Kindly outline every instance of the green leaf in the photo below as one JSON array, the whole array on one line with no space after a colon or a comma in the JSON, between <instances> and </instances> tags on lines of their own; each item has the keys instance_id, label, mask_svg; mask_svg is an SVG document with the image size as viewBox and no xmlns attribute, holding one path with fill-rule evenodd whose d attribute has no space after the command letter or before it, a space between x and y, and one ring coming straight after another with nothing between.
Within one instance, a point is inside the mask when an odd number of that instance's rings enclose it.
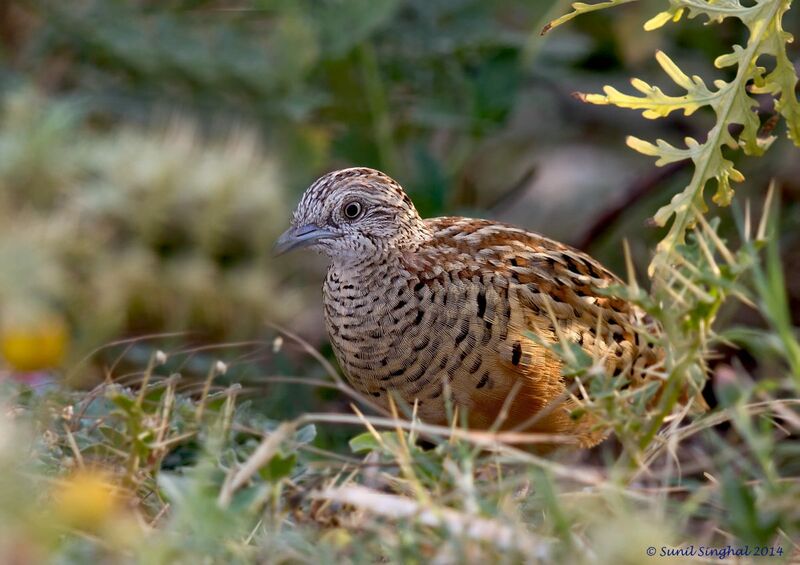
<instances>
[{"instance_id":1,"label":"green leaf","mask_svg":"<svg viewBox=\"0 0 800 565\"><path fill-rule=\"evenodd\" d=\"M684 115L690 115L700 108L713 103L714 99L720 96L720 92L711 91L700 77L696 75L690 77L681 71L679 67L662 51L657 51L656 59L662 68L675 83L687 91L687 95L679 96L671 96L664 94L660 88L651 85L640 79L632 79L631 85L644 96L625 95L609 85L604 87L605 95L587 95L583 97L584 101L599 105L610 104L624 108L643 110L643 116L649 119L655 119L667 116L674 111L683 110Z\"/></svg>"},{"instance_id":2,"label":"green leaf","mask_svg":"<svg viewBox=\"0 0 800 565\"><path fill-rule=\"evenodd\" d=\"M316 428L314 424L309 424L299 429L296 433L294 437L294 442L297 444L302 444L302 445L310 443L316 438Z\"/></svg>"},{"instance_id":3,"label":"green leaf","mask_svg":"<svg viewBox=\"0 0 800 565\"><path fill-rule=\"evenodd\" d=\"M371 432L365 432L356 436L349 440L349 446L352 452L357 453L365 453L378 450L382 447L375 437Z\"/></svg>"},{"instance_id":4,"label":"green leaf","mask_svg":"<svg viewBox=\"0 0 800 565\"><path fill-rule=\"evenodd\" d=\"M610 86L604 86L604 94L580 94L581 99L592 104L607 104L642 111L644 118L653 119L665 117L677 110L689 115L704 107L712 108L717 118L704 143L687 137L685 148L676 147L660 139L653 143L630 136L627 145L640 152L657 158L656 166L687 159L693 162L695 171L688 185L667 204L661 207L653 218L662 227L672 220L669 232L659 245L659 252L651 266L651 273L660 257L669 257L675 247L683 242L686 231L693 223L694 208L705 212L705 189L710 180L716 180L716 190L712 198L717 205L726 206L731 203L734 191L731 183L744 181L743 176L723 154L723 147L740 148L748 155L760 155L769 148L774 138L759 136L760 121L756 112L757 104L750 92L773 95L776 109L786 120L789 137L800 147L800 104L795 93L798 76L786 52L786 47L793 37L782 29L782 18L791 5L790 0L757 0L751 5L743 6L739 0L670 0L670 8L645 23L646 30L656 29L670 21L677 21L686 13L690 19L705 14L709 22L718 23L727 18L737 18L749 29L749 37L746 46L733 45L732 51L717 58L714 65L718 68L736 67L736 76L730 81L716 80L710 88L700 76L688 76L663 52L656 53L656 58L666 75L686 93L675 97L664 93L660 88L639 79L632 79L632 85L639 94L626 94ZM593 5L575 4L574 12L555 22L562 23L576 14L612 6L614 2ZM761 56L772 56L777 61L774 70L768 74L758 63ZM735 137L730 131L730 125L741 125L741 132Z\"/></svg>"},{"instance_id":5,"label":"green leaf","mask_svg":"<svg viewBox=\"0 0 800 565\"><path fill-rule=\"evenodd\" d=\"M793 36L782 29L781 17L776 17L771 23L773 27L772 33L767 36L763 44L763 54L770 54L775 56L775 66L772 72L763 77L762 81L755 83L751 90L755 93L771 94L775 99L775 110L783 116L787 124L787 134L796 146L800 147L800 105L796 92L798 78L795 67L788 56L786 46L794 41ZM788 10L788 2L781 9L780 16Z\"/></svg>"},{"instance_id":6,"label":"green leaf","mask_svg":"<svg viewBox=\"0 0 800 565\"><path fill-rule=\"evenodd\" d=\"M712 2L705 0L671 0L669 9L658 14L644 24L644 29L650 31L661 27L670 21L677 22L688 12L688 18L691 19L701 15L707 16L708 22L721 23L725 18L736 17L743 20L749 18L752 11L758 7L758 3L752 6L743 6L739 0L719 0Z\"/></svg>"},{"instance_id":7,"label":"green leaf","mask_svg":"<svg viewBox=\"0 0 800 565\"><path fill-rule=\"evenodd\" d=\"M741 542L763 545L768 543L773 539L779 522L777 516L770 512L761 513L758 508L756 496L754 494L754 487L743 484L739 478L728 472L723 479L722 497L727 511L726 514L730 529Z\"/></svg>"},{"instance_id":8,"label":"green leaf","mask_svg":"<svg viewBox=\"0 0 800 565\"><path fill-rule=\"evenodd\" d=\"M135 410L136 404L135 398L130 394L116 387L114 388L109 388L106 392L106 397L115 405L127 413Z\"/></svg>"},{"instance_id":9,"label":"green leaf","mask_svg":"<svg viewBox=\"0 0 800 565\"><path fill-rule=\"evenodd\" d=\"M259 483L239 489L233 496L228 511L235 513L246 513L251 512L259 506L259 502L263 501L270 486L264 483Z\"/></svg>"},{"instance_id":10,"label":"green leaf","mask_svg":"<svg viewBox=\"0 0 800 565\"><path fill-rule=\"evenodd\" d=\"M285 457L280 454L274 455L267 465L260 469L260 475L266 480L272 482L276 482L285 477L289 476L294 469L297 459L296 454L293 453Z\"/></svg>"},{"instance_id":11,"label":"green leaf","mask_svg":"<svg viewBox=\"0 0 800 565\"><path fill-rule=\"evenodd\" d=\"M581 2L576 2L571 5L572 11L548 23L541 32L543 35L552 29L565 23L580 15L613 7L632 2L637 0L609 0L593 4L588 4Z\"/></svg>"}]
</instances>

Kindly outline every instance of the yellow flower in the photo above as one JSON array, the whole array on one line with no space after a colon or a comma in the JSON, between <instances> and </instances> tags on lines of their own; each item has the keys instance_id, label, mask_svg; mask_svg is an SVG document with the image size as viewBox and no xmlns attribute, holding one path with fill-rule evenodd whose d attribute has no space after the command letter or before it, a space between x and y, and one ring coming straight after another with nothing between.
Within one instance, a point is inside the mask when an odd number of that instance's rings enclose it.
<instances>
[{"instance_id":1,"label":"yellow flower","mask_svg":"<svg viewBox=\"0 0 800 565\"><path fill-rule=\"evenodd\" d=\"M55 367L61 363L65 355L68 339L68 333L66 325L60 317L50 315L32 322L20 323L7 322L0 332L0 353L7 363L14 369L18 371L33 371Z\"/></svg>"},{"instance_id":2,"label":"yellow flower","mask_svg":"<svg viewBox=\"0 0 800 565\"><path fill-rule=\"evenodd\" d=\"M352 541L352 537L346 529L342 528L334 528L325 531L321 537L321 542L329 544L338 550L344 549L351 545Z\"/></svg>"},{"instance_id":3,"label":"yellow flower","mask_svg":"<svg viewBox=\"0 0 800 565\"><path fill-rule=\"evenodd\" d=\"M87 531L99 531L112 519L117 518L122 508L122 500L117 487L111 482L111 478L107 473L97 470L81 470L72 475L63 483L56 487L53 498L55 513L62 523L66 526Z\"/></svg>"}]
</instances>

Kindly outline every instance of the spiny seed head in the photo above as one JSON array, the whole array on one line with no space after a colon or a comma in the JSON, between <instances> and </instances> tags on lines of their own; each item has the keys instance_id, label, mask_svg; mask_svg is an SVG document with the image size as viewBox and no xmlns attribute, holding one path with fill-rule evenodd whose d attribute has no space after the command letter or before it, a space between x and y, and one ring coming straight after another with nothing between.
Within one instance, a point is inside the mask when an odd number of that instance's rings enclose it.
<instances>
[{"instance_id":1,"label":"spiny seed head","mask_svg":"<svg viewBox=\"0 0 800 565\"><path fill-rule=\"evenodd\" d=\"M412 247L430 234L410 199L396 181L379 171L367 168L350 168L332 172L321 177L306 190L293 215L292 224L295 233L308 234L313 229L328 235L315 237L303 245L324 253L336 261L362 261L399 248Z\"/></svg>"}]
</instances>

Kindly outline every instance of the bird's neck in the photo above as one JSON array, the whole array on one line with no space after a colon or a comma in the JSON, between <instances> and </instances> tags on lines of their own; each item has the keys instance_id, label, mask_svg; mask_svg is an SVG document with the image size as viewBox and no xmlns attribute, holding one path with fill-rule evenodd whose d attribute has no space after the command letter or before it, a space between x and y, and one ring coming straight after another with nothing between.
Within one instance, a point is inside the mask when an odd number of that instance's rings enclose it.
<instances>
[{"instance_id":1,"label":"bird's neck","mask_svg":"<svg viewBox=\"0 0 800 565\"><path fill-rule=\"evenodd\" d=\"M402 263L403 250L391 249L376 254L353 257L337 258L333 260L329 268L329 274L344 282L372 289L377 289L389 284L389 280L398 273L398 268Z\"/></svg>"},{"instance_id":2,"label":"bird's neck","mask_svg":"<svg viewBox=\"0 0 800 565\"><path fill-rule=\"evenodd\" d=\"M341 275L343 279L358 281L380 285L383 276L390 272L396 272L408 263L408 258L414 256L419 250L427 245L432 235L431 230L420 220L418 225L412 229L402 230L395 239L389 242L376 241L370 242L369 247L361 247L351 254L335 255L331 257L330 271Z\"/></svg>"}]
</instances>

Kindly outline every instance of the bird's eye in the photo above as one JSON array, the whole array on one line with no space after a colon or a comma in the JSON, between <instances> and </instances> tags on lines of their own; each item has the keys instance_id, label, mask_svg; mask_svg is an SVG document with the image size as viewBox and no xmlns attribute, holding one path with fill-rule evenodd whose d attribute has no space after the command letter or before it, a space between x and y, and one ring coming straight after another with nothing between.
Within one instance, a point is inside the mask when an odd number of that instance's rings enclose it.
<instances>
[{"instance_id":1,"label":"bird's eye","mask_svg":"<svg viewBox=\"0 0 800 565\"><path fill-rule=\"evenodd\" d=\"M360 215L362 211L362 205L358 202L349 202L344 206L343 211L345 216L349 219L355 219Z\"/></svg>"}]
</instances>

